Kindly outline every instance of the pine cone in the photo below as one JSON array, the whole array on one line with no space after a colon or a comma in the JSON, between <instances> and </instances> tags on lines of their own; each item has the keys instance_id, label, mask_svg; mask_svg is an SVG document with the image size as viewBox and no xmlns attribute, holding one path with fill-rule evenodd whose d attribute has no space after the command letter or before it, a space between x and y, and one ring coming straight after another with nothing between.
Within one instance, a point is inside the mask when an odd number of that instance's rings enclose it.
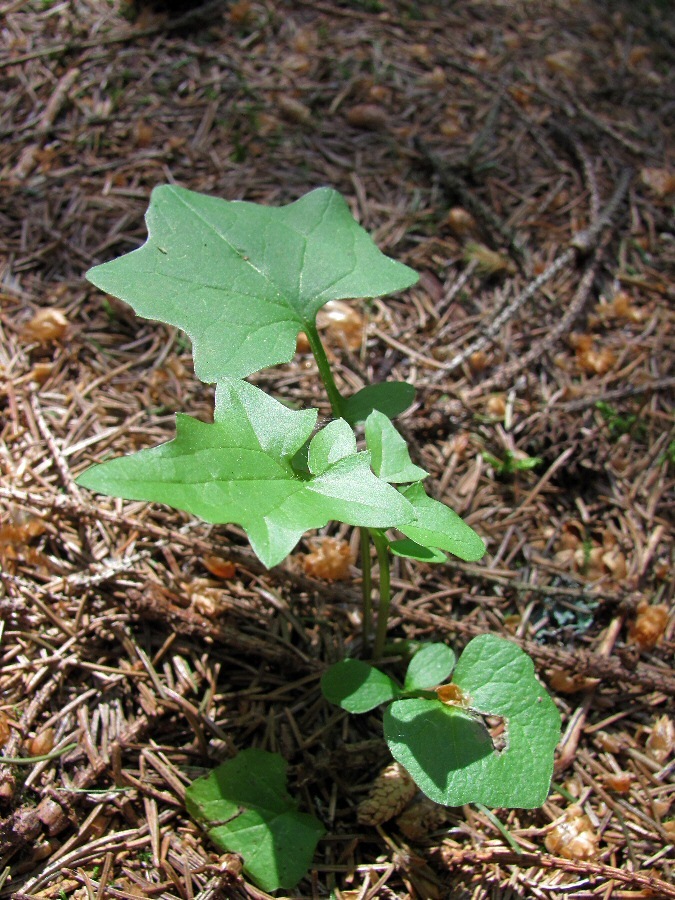
<instances>
[{"instance_id":1,"label":"pine cone","mask_svg":"<svg viewBox=\"0 0 675 900\"><path fill-rule=\"evenodd\" d=\"M359 823L363 825L377 825L389 820L401 812L417 792L417 787L408 772L397 762L393 762L381 771L373 783L369 796L359 804L357 816Z\"/></svg>"}]
</instances>

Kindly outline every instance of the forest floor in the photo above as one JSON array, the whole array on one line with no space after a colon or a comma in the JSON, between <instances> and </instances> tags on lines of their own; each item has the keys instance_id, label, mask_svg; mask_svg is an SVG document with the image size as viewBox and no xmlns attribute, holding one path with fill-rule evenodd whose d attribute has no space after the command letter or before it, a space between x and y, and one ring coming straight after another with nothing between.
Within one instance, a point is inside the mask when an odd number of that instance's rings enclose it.
<instances>
[{"instance_id":1,"label":"forest floor","mask_svg":"<svg viewBox=\"0 0 675 900\"><path fill-rule=\"evenodd\" d=\"M675 464L673 340L675 167L673 161L675 25L668 3L472 0L461 3L398 0L209 2L188 15L111 0L0 0L0 469L0 896L47 898L258 898L267 896L239 873L236 857L219 856L184 810L189 781L248 746L279 752L289 763L289 789L326 827L307 877L289 898L674 898L672 517ZM504 634L528 651L563 715L563 731L550 798L536 810L437 809L413 828L395 819L365 827L357 807L389 758L377 714L351 717L322 700L318 681L327 664L358 650L360 572L350 565L345 581L321 580L310 553L327 536L354 542L348 531L332 526L302 542L288 562L264 571L237 527L210 526L164 507L92 496L73 480L94 461L171 438L176 410L209 419L213 393L193 376L189 344L180 331L143 320L84 280L85 270L141 245L146 235L143 217L152 187L167 182L226 198L281 206L324 184L339 190L384 252L420 272L419 285L395 297L338 308L323 330L342 386L350 390L386 378L410 381L417 389L415 407L401 419L415 459L430 472L435 493L479 531L489 548L481 563L431 566L399 560L394 568L392 638L444 641L458 649L480 632ZM300 349L294 361L256 377L267 390L330 414L310 358Z\"/></svg>"}]
</instances>

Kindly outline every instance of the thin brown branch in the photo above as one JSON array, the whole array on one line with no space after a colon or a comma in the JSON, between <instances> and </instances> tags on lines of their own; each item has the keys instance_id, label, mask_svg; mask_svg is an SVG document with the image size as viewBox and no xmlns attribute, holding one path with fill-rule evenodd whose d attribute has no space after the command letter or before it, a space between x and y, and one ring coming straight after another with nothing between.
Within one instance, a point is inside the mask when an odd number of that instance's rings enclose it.
<instances>
[{"instance_id":1,"label":"thin brown branch","mask_svg":"<svg viewBox=\"0 0 675 900\"><path fill-rule=\"evenodd\" d=\"M541 645L526 639L510 636L540 667L555 667L592 677L611 683L623 683L644 692L659 691L675 697L675 675L670 668L660 668L639 661L632 669L615 657L604 658L581 648L577 649L573 652L560 648ZM406 608L405 613L406 620L436 627L441 634L455 632L471 638L485 632L485 628L470 622L447 618L415 608Z\"/></svg>"},{"instance_id":2,"label":"thin brown branch","mask_svg":"<svg viewBox=\"0 0 675 900\"><path fill-rule=\"evenodd\" d=\"M518 853L499 846L485 850L459 849L446 845L441 852L445 864L450 868L466 865L476 867L487 865L512 865L521 868L529 867L560 870L566 872L620 883L638 889L650 892L649 896L665 898L675 898L675 887L659 878L639 872L631 872L601 863L578 860L571 860L546 854L526 852Z\"/></svg>"}]
</instances>

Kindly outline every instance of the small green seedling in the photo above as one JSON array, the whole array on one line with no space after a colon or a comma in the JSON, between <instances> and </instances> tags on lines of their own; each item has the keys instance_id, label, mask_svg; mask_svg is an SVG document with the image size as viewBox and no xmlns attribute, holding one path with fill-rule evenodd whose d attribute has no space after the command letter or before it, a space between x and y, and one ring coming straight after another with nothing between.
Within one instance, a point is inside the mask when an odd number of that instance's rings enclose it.
<instances>
[{"instance_id":1,"label":"small green seedling","mask_svg":"<svg viewBox=\"0 0 675 900\"><path fill-rule=\"evenodd\" d=\"M503 459L498 458L486 451L481 454L483 458L493 469L498 478L508 478L520 472L533 470L542 463L542 459L538 457L519 457L512 451L506 449Z\"/></svg>"},{"instance_id":2,"label":"small green seedling","mask_svg":"<svg viewBox=\"0 0 675 900\"><path fill-rule=\"evenodd\" d=\"M365 713L384 703L384 736L395 759L405 767L421 790L436 803L453 806L479 802L489 807L539 807L547 797L553 770L553 752L560 736L560 716L554 702L535 677L532 660L512 642L493 635L482 635L471 640L455 665L455 654L443 644L427 644L411 658L402 688L385 673L357 659L346 659L328 669L321 680L325 698L352 713ZM494 723L500 735L494 742L484 721ZM452 683L443 684L452 673Z\"/></svg>"},{"instance_id":3,"label":"small green seedling","mask_svg":"<svg viewBox=\"0 0 675 900\"><path fill-rule=\"evenodd\" d=\"M611 437L614 441L625 434L630 434L637 440L642 440L646 437L647 429L645 423L640 421L638 415L634 414L628 414L624 416L619 413L609 404L604 401L597 401L595 406L601 415L608 428Z\"/></svg>"},{"instance_id":4,"label":"small green seedling","mask_svg":"<svg viewBox=\"0 0 675 900\"><path fill-rule=\"evenodd\" d=\"M376 661L384 655L390 600L390 555L430 563L445 562L447 552L467 561L478 561L486 550L480 537L447 506L428 495L423 484L428 474L412 461L407 445L391 420L411 406L414 386L400 382L367 385L346 397L335 382L316 324L316 313L330 300L373 297L405 289L417 282L417 273L382 254L367 233L355 222L344 199L332 189L321 188L282 208L266 208L249 202L228 202L169 185L154 189L147 214L148 240L140 249L91 270L87 276L96 286L130 304L138 314L181 328L191 340L196 374L203 382L216 383L214 419L211 425L179 413L173 441L94 466L79 477L79 485L116 497L164 503L213 523L232 523L243 527L258 558L269 568L284 560L306 531L337 521L360 527L363 580L363 643L371 646L371 539L379 563L379 607L372 654ZM363 712L385 702L385 736L393 753L431 798L450 804L474 801L497 806L532 806L544 802L560 723L553 704L534 678L532 662L511 643L487 636L470 643L458 663L452 688L469 698L465 709L429 689L449 676L455 659L448 647L424 651L413 658L403 689L386 675L357 660L346 660L329 670L323 682L326 696L353 712ZM265 367L292 360L300 331L306 335L332 410L333 420L319 429L317 409L291 409L243 379ZM496 751L480 715L501 716L507 724L508 748ZM254 872L250 844L245 862L262 887L273 883ZM231 835L220 845L237 849ZM296 872L278 882L282 886L296 878ZM206 803L195 812L207 819Z\"/></svg>"}]
</instances>

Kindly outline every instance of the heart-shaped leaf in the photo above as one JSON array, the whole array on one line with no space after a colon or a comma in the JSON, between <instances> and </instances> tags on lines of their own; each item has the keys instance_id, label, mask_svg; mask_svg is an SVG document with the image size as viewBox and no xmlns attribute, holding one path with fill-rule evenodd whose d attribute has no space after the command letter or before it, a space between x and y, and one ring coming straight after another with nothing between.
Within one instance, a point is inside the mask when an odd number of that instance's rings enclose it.
<instances>
[{"instance_id":1,"label":"heart-shaped leaf","mask_svg":"<svg viewBox=\"0 0 675 900\"><path fill-rule=\"evenodd\" d=\"M484 726L467 712L455 706L447 706L434 699L413 698L395 701L385 709L383 722L385 739L394 758L404 766L420 789L436 803L455 806L482 799L485 787L474 780L462 794L456 788L457 780L466 781L482 760L489 759L494 752L492 742Z\"/></svg>"},{"instance_id":2,"label":"heart-shaped leaf","mask_svg":"<svg viewBox=\"0 0 675 900\"><path fill-rule=\"evenodd\" d=\"M452 509L428 496L421 484L417 483L401 489L402 495L410 501L415 511L415 520L397 529L418 544L426 547L444 550L466 561L477 561L485 554L485 546L478 534L457 515Z\"/></svg>"},{"instance_id":3,"label":"heart-shaped leaf","mask_svg":"<svg viewBox=\"0 0 675 900\"><path fill-rule=\"evenodd\" d=\"M456 658L454 651L445 644L435 643L423 645L413 657L409 664L405 677L404 690L408 691L428 689L439 685L449 677L454 667Z\"/></svg>"},{"instance_id":4,"label":"heart-shaped leaf","mask_svg":"<svg viewBox=\"0 0 675 900\"><path fill-rule=\"evenodd\" d=\"M416 392L412 385L406 382L383 382L366 386L343 402L343 416L353 425L364 422L374 409L392 419L404 412L412 403Z\"/></svg>"},{"instance_id":5,"label":"heart-shaped leaf","mask_svg":"<svg viewBox=\"0 0 675 900\"><path fill-rule=\"evenodd\" d=\"M366 444L371 455L371 462L374 473L379 477L391 483L401 484L420 481L426 478L429 473L412 463L406 442L396 429L389 418L379 411L373 410L366 420L365 425Z\"/></svg>"},{"instance_id":6,"label":"heart-shaped leaf","mask_svg":"<svg viewBox=\"0 0 675 900\"><path fill-rule=\"evenodd\" d=\"M286 557L306 530L322 527L332 519L350 524L377 528L396 527L414 516L410 504L397 490L373 474L368 453L358 452L349 425L340 419L316 434L309 445L308 477L296 470L290 462L310 437L317 415L316 410L295 411L287 408L249 383L229 378L217 385L215 421L210 425L184 415L177 416L177 437L168 443L92 467L77 479L80 485L112 496L163 503L189 512L211 523L237 523L248 533L253 550L266 566L273 566Z\"/></svg>"},{"instance_id":7,"label":"heart-shaped leaf","mask_svg":"<svg viewBox=\"0 0 675 900\"><path fill-rule=\"evenodd\" d=\"M180 327L192 340L196 375L204 382L216 382L227 376L242 377L274 364L290 361L294 357L297 334L313 326L318 311L328 300L379 296L404 289L417 282L417 273L382 254L367 233L355 222L343 197L329 187L315 190L290 205L275 209L243 201L230 202L169 185L154 189L146 216L148 240L140 249L90 270L86 275L93 284L130 304L139 315Z\"/></svg>"},{"instance_id":8,"label":"heart-shaped leaf","mask_svg":"<svg viewBox=\"0 0 675 900\"><path fill-rule=\"evenodd\" d=\"M238 853L243 856L245 874L263 890L293 889L309 869L318 842L326 831L315 817L298 811L298 803L286 793L286 762L280 755L250 748L219 766L208 775L193 782L186 790L186 806L191 816L203 825L212 841L221 851Z\"/></svg>"},{"instance_id":9,"label":"heart-shaped leaf","mask_svg":"<svg viewBox=\"0 0 675 900\"><path fill-rule=\"evenodd\" d=\"M391 701L400 695L400 691L395 682L384 673L359 660L353 659L345 659L331 666L322 676L321 687L324 698L351 713L365 713L383 703Z\"/></svg>"},{"instance_id":10,"label":"heart-shaped leaf","mask_svg":"<svg viewBox=\"0 0 675 900\"><path fill-rule=\"evenodd\" d=\"M457 806L477 801L489 807L513 807L530 808L539 806L546 800L553 770L553 753L560 736L560 716L553 701L535 677L533 662L514 643L492 635L482 635L469 642L454 670L453 682L468 699L470 711L432 699L397 700L385 710L384 733L392 754L406 768L422 791L433 800L444 805ZM496 751L484 726L475 716L475 712L503 718L506 728L504 750Z\"/></svg>"}]
</instances>

